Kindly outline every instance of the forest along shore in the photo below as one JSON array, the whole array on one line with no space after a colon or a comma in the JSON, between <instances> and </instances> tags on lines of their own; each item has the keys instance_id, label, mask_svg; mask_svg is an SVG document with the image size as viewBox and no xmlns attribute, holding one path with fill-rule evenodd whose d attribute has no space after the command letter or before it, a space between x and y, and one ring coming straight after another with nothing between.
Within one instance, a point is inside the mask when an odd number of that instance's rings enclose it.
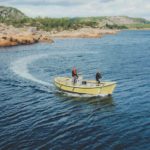
<instances>
[{"instance_id":1,"label":"forest along shore","mask_svg":"<svg viewBox=\"0 0 150 150\"><path fill-rule=\"evenodd\" d=\"M86 29L86 27L75 30L71 29L73 30L55 31L51 31L49 32L41 30L37 30L37 28L35 27L30 27L16 28L12 26L13 25L8 26L4 24L0 24L0 47L14 46L19 45L24 45L36 43L41 42L46 42L51 43L55 42L52 40L55 38L99 38L107 34L115 34L120 30L103 29L87 27Z\"/></svg>"}]
</instances>

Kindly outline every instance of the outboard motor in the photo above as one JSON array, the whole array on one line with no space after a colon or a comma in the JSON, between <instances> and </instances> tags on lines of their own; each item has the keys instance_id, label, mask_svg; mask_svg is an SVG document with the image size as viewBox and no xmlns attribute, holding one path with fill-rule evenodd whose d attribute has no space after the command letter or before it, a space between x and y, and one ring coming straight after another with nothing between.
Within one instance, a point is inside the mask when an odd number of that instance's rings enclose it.
<instances>
[{"instance_id":1,"label":"outboard motor","mask_svg":"<svg viewBox=\"0 0 150 150\"><path fill-rule=\"evenodd\" d=\"M87 83L87 81L82 81L82 85L86 85Z\"/></svg>"}]
</instances>

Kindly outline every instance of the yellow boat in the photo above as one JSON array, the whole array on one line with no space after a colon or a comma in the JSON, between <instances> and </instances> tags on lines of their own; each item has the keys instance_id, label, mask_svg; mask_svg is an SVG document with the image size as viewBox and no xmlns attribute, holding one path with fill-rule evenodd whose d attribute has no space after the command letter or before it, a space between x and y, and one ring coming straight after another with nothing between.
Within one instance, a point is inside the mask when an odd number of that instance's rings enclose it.
<instances>
[{"instance_id":1,"label":"yellow boat","mask_svg":"<svg viewBox=\"0 0 150 150\"><path fill-rule=\"evenodd\" d=\"M81 94L96 95L111 95L113 92L116 86L116 82L102 82L99 84L95 81L94 80L90 80L78 81L78 82L74 84L72 81L72 78L62 77L56 77L54 80L54 82L57 88L63 91L73 93Z\"/></svg>"}]
</instances>

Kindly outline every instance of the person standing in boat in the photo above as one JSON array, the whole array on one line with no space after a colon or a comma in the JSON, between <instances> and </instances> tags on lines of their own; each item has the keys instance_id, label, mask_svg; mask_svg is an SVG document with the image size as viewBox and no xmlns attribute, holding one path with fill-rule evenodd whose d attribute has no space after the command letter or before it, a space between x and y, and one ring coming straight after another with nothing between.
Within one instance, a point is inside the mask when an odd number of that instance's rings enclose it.
<instances>
[{"instance_id":1,"label":"person standing in boat","mask_svg":"<svg viewBox=\"0 0 150 150\"><path fill-rule=\"evenodd\" d=\"M96 73L96 80L98 83L99 84L100 84L100 80L102 77L99 71Z\"/></svg>"},{"instance_id":2,"label":"person standing in boat","mask_svg":"<svg viewBox=\"0 0 150 150\"><path fill-rule=\"evenodd\" d=\"M72 71L73 83L75 84L77 82L78 76L77 71L75 67L73 67Z\"/></svg>"}]
</instances>

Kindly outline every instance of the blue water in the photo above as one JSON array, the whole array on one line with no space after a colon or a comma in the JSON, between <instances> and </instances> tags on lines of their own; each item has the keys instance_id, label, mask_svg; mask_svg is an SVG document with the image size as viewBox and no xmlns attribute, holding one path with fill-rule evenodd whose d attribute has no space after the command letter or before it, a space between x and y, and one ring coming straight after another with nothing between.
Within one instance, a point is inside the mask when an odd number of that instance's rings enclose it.
<instances>
[{"instance_id":1,"label":"blue water","mask_svg":"<svg viewBox=\"0 0 150 150\"><path fill-rule=\"evenodd\" d=\"M4 48L0 48L0 150L7 150L36 149L43 150L93 150L97 149L102 150L146 150L150 149L150 61L150 31L124 31L114 35L109 35L102 38L94 39L71 39L55 40L54 44L41 43L33 45ZM71 70L74 65L83 75L87 79L93 79L97 70L101 71L103 76L103 80L117 81L117 85L116 89L111 97L78 97L61 93L54 87L53 82L54 77L59 76L71 76Z\"/></svg>"}]
</instances>

